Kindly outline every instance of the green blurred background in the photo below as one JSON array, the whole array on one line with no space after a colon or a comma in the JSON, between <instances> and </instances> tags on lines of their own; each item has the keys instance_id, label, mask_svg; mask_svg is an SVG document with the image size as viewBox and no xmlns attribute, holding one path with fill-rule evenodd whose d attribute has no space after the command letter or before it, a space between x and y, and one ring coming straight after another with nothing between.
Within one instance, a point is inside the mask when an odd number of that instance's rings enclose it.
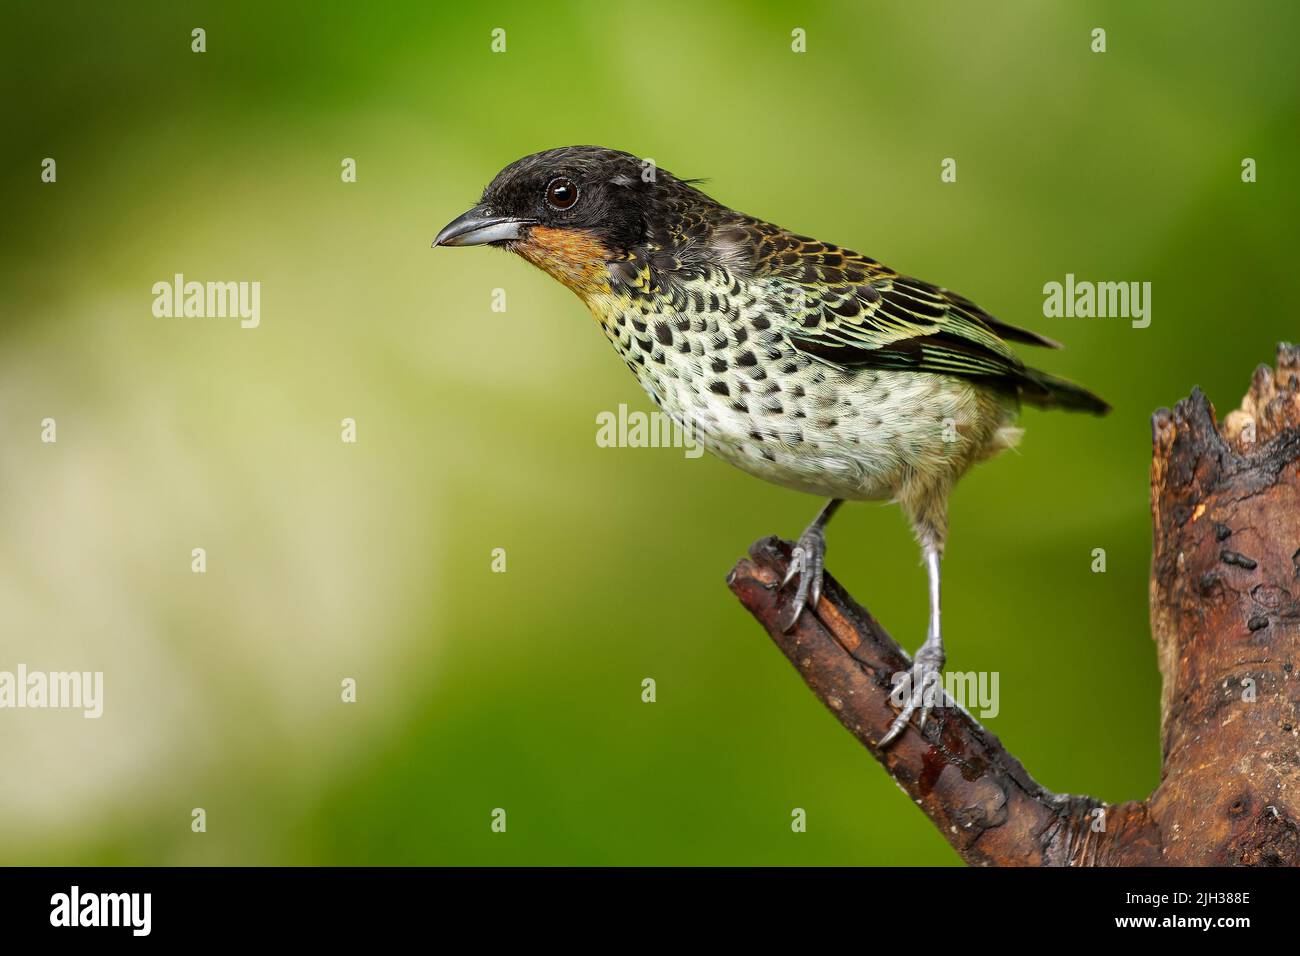
<instances>
[{"instance_id":1,"label":"green blurred background","mask_svg":"<svg viewBox=\"0 0 1300 956\"><path fill-rule=\"evenodd\" d=\"M1023 448L971 473L953 499L944 614L950 669L1001 672L1001 713L989 725L1045 787L1117 801L1145 796L1159 780L1158 677L1147 623L1149 414L1201 385L1225 413L1281 339L1296 337L1297 8L1291 3L949 3L306 4L7 4L3 16L4 140L0 186L0 668L104 670L106 714L0 711L0 863L39 864L956 864L948 844L819 703L724 586L724 575L756 537L801 530L819 503L678 450L597 448L597 412L652 407L575 298L524 262L491 250L430 250L430 240L506 162L544 147L596 142L650 157L734 207L870 254L1069 344L1036 364L1092 386L1116 406L1108 419L1026 412ZM898 509L860 504L843 511L831 530L829 567L909 650L925 635L925 574ZM194 280L260 280L262 327L243 331L234 320L153 318L151 285L179 272ZM1043 319L1042 285L1065 277L1153 282L1151 327L1116 319ZM191 548L207 548L208 573L190 573ZM339 702L342 678L358 680L358 703ZM58 420L58 444L39 442L44 417ZM358 444L340 442L342 418L358 420ZM957 158L958 182L940 183L942 158ZM1240 181L1242 157L1258 160L1259 182ZM1108 53L1090 52L1092 28L1107 29ZM57 159L58 183L40 182L42 158ZM191 53L191 28L207 29L207 53ZM207 810L208 832L190 832L192 807ZM358 182L340 182L342 158L357 159ZM790 832L793 807L808 811L807 833ZM507 289L508 312L490 311L492 289ZM1091 573L1092 549L1107 550L1107 573ZM657 703L641 703L644 677L658 681ZM807 53L790 51L793 28L807 30ZM509 813L505 835L488 826L495 807ZM507 53L490 52L495 27L507 30ZM496 547L507 549L508 572L490 572Z\"/></svg>"}]
</instances>

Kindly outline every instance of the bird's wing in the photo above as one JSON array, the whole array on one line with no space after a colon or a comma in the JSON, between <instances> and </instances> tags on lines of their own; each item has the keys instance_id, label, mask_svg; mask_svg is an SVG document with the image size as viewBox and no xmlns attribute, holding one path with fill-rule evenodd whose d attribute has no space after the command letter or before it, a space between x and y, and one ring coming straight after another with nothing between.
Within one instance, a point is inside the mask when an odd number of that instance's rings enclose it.
<instances>
[{"instance_id":1,"label":"bird's wing","mask_svg":"<svg viewBox=\"0 0 1300 956\"><path fill-rule=\"evenodd\" d=\"M866 256L764 225L751 234L754 278L766 281L791 342L802 351L844 367L864 366L943 373L1024 384L1025 367L1006 344L1005 339L1053 347L1053 341L998 321L965 298L921 280L904 277Z\"/></svg>"}]
</instances>

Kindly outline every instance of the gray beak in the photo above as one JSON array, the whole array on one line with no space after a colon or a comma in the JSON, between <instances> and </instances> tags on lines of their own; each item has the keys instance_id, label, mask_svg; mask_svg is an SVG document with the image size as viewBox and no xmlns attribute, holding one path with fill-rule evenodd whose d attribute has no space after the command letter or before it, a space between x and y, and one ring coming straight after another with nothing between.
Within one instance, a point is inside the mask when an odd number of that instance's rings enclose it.
<instances>
[{"instance_id":1,"label":"gray beak","mask_svg":"<svg viewBox=\"0 0 1300 956\"><path fill-rule=\"evenodd\" d=\"M458 217L442 229L432 243L433 247L446 246L468 246L492 243L521 238L524 228L534 221L494 215L487 207L480 205Z\"/></svg>"}]
</instances>

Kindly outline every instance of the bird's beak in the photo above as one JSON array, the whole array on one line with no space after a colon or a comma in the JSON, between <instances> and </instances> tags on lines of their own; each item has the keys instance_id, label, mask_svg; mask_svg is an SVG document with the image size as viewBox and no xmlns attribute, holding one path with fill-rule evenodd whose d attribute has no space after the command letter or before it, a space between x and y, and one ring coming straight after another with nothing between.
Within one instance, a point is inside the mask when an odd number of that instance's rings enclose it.
<instances>
[{"instance_id":1,"label":"bird's beak","mask_svg":"<svg viewBox=\"0 0 1300 956\"><path fill-rule=\"evenodd\" d=\"M481 205L468 211L451 222L442 229L432 243L433 247L446 246L468 246L492 243L521 238L524 229L534 221L496 215L485 206Z\"/></svg>"}]
</instances>

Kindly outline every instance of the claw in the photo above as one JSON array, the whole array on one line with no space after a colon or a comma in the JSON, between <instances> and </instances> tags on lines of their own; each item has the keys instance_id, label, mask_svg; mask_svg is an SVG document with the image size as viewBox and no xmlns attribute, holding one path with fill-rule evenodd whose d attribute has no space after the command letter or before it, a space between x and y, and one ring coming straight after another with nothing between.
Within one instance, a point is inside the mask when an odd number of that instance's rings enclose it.
<instances>
[{"instance_id":1,"label":"claw","mask_svg":"<svg viewBox=\"0 0 1300 956\"><path fill-rule=\"evenodd\" d=\"M881 738L877 746L881 749L887 748L900 736L903 730L907 725L911 712L910 704L895 718L886 734Z\"/></svg>"},{"instance_id":2,"label":"claw","mask_svg":"<svg viewBox=\"0 0 1300 956\"><path fill-rule=\"evenodd\" d=\"M803 552L801 548L796 547L792 553L791 561L786 574L778 587L783 588L800 572L803 561Z\"/></svg>"},{"instance_id":3,"label":"claw","mask_svg":"<svg viewBox=\"0 0 1300 956\"><path fill-rule=\"evenodd\" d=\"M823 573L825 542L820 529L810 528L803 533L793 551L787 572L779 587L783 588L798 575L799 579L787 618L782 625L782 630L786 632L793 630L805 607L815 608L820 599Z\"/></svg>"}]
</instances>

